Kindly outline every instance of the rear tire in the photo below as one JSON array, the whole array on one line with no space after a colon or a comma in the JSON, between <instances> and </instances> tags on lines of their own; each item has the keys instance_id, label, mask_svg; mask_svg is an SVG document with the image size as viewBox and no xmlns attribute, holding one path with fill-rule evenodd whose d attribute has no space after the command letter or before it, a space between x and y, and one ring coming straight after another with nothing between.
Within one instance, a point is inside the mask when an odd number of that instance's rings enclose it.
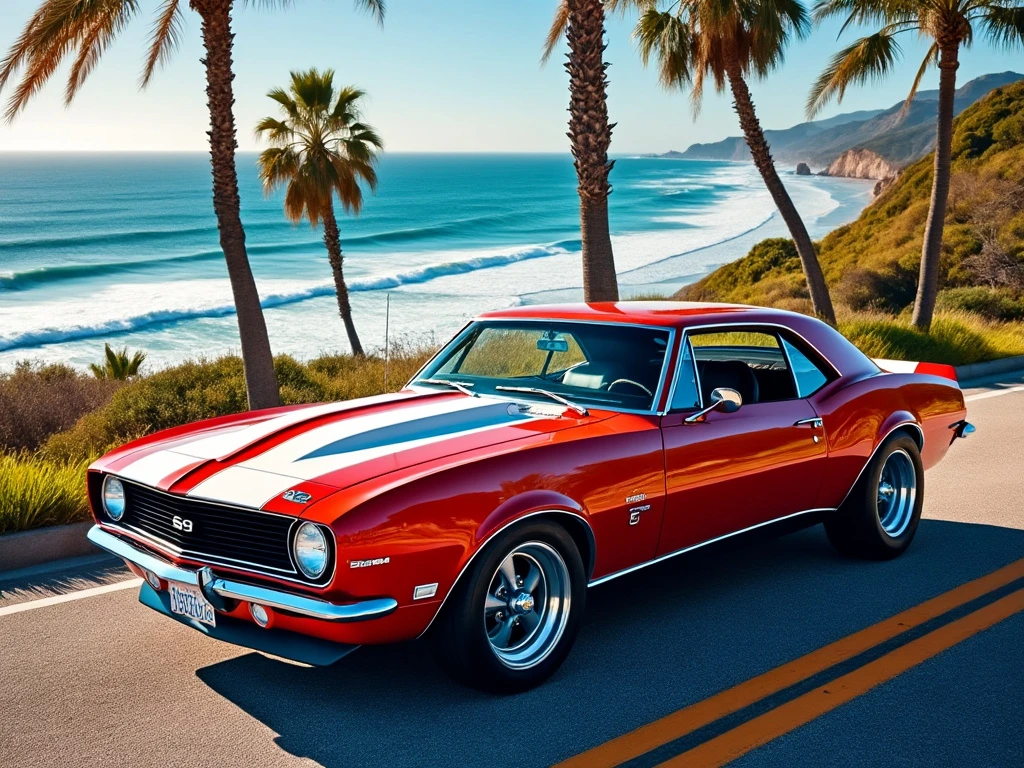
<instances>
[{"instance_id":1,"label":"rear tire","mask_svg":"<svg viewBox=\"0 0 1024 768\"><path fill-rule=\"evenodd\" d=\"M883 560L895 558L908 548L915 535L922 511L924 492L924 472L917 443L903 431L886 438L846 499L838 510L827 517L824 524L828 538L836 550L845 555L864 559Z\"/></svg>"},{"instance_id":2,"label":"rear tire","mask_svg":"<svg viewBox=\"0 0 1024 768\"><path fill-rule=\"evenodd\" d=\"M429 638L439 665L457 681L480 690L496 693L515 693L535 687L552 675L566 658L576 638L583 613L586 594L586 575L581 556L573 539L564 529L552 523L538 522L514 526L491 541L456 585L431 631Z\"/></svg>"}]
</instances>

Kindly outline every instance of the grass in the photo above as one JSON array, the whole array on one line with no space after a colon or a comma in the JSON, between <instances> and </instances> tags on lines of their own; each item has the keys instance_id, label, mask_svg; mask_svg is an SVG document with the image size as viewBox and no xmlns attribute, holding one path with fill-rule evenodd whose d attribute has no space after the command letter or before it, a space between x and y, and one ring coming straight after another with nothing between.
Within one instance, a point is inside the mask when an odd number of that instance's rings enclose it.
<instances>
[{"instance_id":1,"label":"grass","mask_svg":"<svg viewBox=\"0 0 1024 768\"><path fill-rule=\"evenodd\" d=\"M41 527L82 521L89 518L85 489L85 462L66 464L43 461L30 454L0 454L0 535Z\"/></svg>"}]
</instances>

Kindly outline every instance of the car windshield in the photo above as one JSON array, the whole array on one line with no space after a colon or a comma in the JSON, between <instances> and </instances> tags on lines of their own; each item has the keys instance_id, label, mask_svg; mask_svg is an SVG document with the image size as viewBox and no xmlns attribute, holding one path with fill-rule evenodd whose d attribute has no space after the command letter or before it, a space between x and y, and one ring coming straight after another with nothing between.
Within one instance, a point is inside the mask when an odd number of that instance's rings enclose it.
<instances>
[{"instance_id":1,"label":"car windshield","mask_svg":"<svg viewBox=\"0 0 1024 768\"><path fill-rule=\"evenodd\" d=\"M617 410L653 411L662 375L669 338L668 330L629 325L581 323L561 321L480 321L472 324L444 348L418 376L413 383L429 386L443 386L446 380L470 388L474 394L492 394L519 399L555 400L540 392L509 392L508 387L542 390L580 405Z\"/></svg>"}]
</instances>

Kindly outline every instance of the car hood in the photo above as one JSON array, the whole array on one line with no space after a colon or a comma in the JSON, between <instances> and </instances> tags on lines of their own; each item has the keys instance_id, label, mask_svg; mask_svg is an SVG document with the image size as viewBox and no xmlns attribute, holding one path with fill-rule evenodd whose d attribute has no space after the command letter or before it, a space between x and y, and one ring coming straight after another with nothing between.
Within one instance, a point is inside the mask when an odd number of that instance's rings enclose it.
<instances>
[{"instance_id":1,"label":"car hood","mask_svg":"<svg viewBox=\"0 0 1024 768\"><path fill-rule=\"evenodd\" d=\"M262 414L258 412L213 424L203 424L148 438L135 449L130 445L93 466L125 479L195 499L300 515L307 504L353 484L424 462L573 427L582 422L574 413L557 406L516 404L507 400L445 392L405 392Z\"/></svg>"}]
</instances>

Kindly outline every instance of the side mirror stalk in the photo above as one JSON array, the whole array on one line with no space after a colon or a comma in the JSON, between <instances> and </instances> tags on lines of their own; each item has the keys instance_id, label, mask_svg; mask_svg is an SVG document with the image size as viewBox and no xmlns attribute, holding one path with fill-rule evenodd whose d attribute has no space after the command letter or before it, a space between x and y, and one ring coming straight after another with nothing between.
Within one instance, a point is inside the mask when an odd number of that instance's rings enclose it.
<instances>
[{"instance_id":1,"label":"side mirror stalk","mask_svg":"<svg viewBox=\"0 0 1024 768\"><path fill-rule=\"evenodd\" d=\"M742 396L735 390L723 387L714 389L710 396L711 403L707 406L690 415L683 420L683 424L693 424L705 422L707 414L715 410L730 413L736 412L742 405Z\"/></svg>"}]
</instances>

